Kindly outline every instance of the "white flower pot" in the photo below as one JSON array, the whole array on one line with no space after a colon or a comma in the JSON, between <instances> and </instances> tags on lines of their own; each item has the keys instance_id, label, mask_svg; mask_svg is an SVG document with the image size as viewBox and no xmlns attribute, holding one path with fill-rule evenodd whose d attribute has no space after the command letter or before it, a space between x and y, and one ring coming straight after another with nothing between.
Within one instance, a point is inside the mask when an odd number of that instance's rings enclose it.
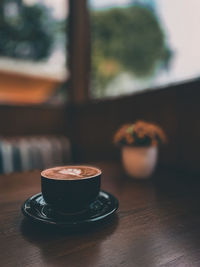
<instances>
[{"instance_id":1,"label":"white flower pot","mask_svg":"<svg viewBox=\"0 0 200 267\"><path fill-rule=\"evenodd\" d=\"M146 147L138 147L124 146L122 149L122 160L124 167L124 168L128 175L132 176L132 177L140 179L144 179L150 177L154 170L157 162L158 148L154 146Z\"/></svg>"}]
</instances>

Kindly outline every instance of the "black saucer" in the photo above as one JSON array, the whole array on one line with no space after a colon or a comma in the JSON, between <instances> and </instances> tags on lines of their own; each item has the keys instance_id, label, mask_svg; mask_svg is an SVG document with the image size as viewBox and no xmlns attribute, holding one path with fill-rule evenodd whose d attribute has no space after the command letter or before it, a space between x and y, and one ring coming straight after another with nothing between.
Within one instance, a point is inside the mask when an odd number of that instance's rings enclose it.
<instances>
[{"instance_id":1,"label":"black saucer","mask_svg":"<svg viewBox=\"0 0 200 267\"><path fill-rule=\"evenodd\" d=\"M87 209L80 213L71 214L63 213L59 213L54 210L47 204L45 202L43 198L42 193L37 194L31 197L25 201L22 207L22 211L24 215L30 219L35 222L39 222L45 224L56 226L64 228L71 228L82 227L82 226L95 223L107 218L113 214L117 210L118 206L118 200L114 196L109 193L100 190L99 196L97 198Z\"/></svg>"}]
</instances>

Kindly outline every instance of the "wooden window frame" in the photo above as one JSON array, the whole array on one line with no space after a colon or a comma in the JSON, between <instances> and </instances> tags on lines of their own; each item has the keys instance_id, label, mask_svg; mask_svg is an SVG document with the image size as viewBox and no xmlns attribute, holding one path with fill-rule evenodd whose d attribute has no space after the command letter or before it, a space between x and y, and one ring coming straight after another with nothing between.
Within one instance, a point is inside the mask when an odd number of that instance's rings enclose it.
<instances>
[{"instance_id":1,"label":"wooden window frame","mask_svg":"<svg viewBox=\"0 0 200 267\"><path fill-rule=\"evenodd\" d=\"M67 49L68 51L69 59L67 63L70 74L67 83L66 90L68 90L70 98L69 103L65 106L55 106L43 104L35 105L30 105L22 106L18 105L0 104L0 123L1 125L0 136L32 135L51 134L62 134L71 135L69 127L72 123L73 111L71 108L71 103L76 104L86 102L89 100L89 83L90 61L90 49L89 26L89 15L87 9L87 0L69 0L69 31L66 33L69 41Z\"/></svg>"},{"instance_id":2,"label":"wooden window frame","mask_svg":"<svg viewBox=\"0 0 200 267\"><path fill-rule=\"evenodd\" d=\"M90 56L91 52L90 45L90 34L89 13L87 7L87 0L69 0L70 11L69 14L69 31L68 35L69 43L68 51L69 57L69 61L70 79L69 77L70 102L74 104L78 104L88 102L89 98L90 69Z\"/></svg>"}]
</instances>

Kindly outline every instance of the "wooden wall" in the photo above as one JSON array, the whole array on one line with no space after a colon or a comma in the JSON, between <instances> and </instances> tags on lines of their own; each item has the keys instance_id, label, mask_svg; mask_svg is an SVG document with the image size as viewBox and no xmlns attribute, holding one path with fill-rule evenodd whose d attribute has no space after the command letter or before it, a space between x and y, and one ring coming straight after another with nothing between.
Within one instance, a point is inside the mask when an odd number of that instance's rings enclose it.
<instances>
[{"instance_id":1,"label":"wooden wall","mask_svg":"<svg viewBox=\"0 0 200 267\"><path fill-rule=\"evenodd\" d=\"M75 156L75 160L78 161L110 160L119 158L119 151L113 146L112 141L113 134L120 125L126 122L132 122L139 119L155 122L160 124L167 133L169 141L168 145L160 148L160 164L170 167L174 167L186 170L200 171L199 157L200 149L200 121L199 117L200 113L200 85L199 81L193 81L157 90L149 91L135 95L124 97L119 99L94 102L82 105L78 105L70 108L70 126L71 132L70 137L74 146Z\"/></svg>"},{"instance_id":2,"label":"wooden wall","mask_svg":"<svg viewBox=\"0 0 200 267\"><path fill-rule=\"evenodd\" d=\"M34 106L4 106L0 105L0 136L5 136L28 135L53 134L66 134L67 120L67 115L66 108L62 107Z\"/></svg>"}]
</instances>

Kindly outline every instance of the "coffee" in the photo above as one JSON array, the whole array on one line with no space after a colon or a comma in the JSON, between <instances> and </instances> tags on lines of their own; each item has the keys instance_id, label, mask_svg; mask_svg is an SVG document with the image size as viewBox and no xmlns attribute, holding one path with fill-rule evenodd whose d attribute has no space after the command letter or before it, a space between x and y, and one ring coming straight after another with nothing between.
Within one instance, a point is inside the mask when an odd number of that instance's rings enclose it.
<instances>
[{"instance_id":1,"label":"coffee","mask_svg":"<svg viewBox=\"0 0 200 267\"><path fill-rule=\"evenodd\" d=\"M75 166L68 166L56 167L44 170L41 174L43 177L51 179L64 180L73 180L91 178L101 174L101 171L97 168L89 166L77 166L73 165Z\"/></svg>"},{"instance_id":2,"label":"coffee","mask_svg":"<svg viewBox=\"0 0 200 267\"><path fill-rule=\"evenodd\" d=\"M79 165L80 166L72 165L67 165L69 166L56 167L44 170L41 174L41 180L42 194L45 202L58 212L73 213L79 212L85 209L96 199L99 194L101 182L101 170L95 167L91 166Z\"/></svg>"}]
</instances>

